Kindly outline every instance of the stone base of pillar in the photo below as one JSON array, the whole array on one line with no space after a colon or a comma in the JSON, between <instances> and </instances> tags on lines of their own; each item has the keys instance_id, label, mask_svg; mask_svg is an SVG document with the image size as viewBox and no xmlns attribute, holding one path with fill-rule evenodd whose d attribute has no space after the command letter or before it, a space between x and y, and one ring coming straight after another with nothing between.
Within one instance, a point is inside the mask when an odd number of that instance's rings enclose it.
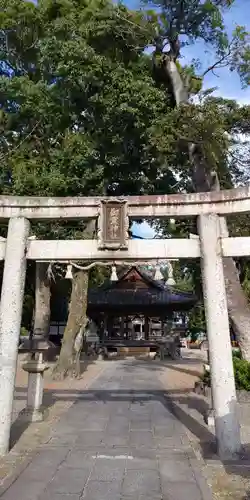
<instances>
[{"instance_id":1,"label":"stone base of pillar","mask_svg":"<svg viewBox=\"0 0 250 500\"><path fill-rule=\"evenodd\" d=\"M26 421L35 422L43 421L45 417L45 413L43 405L43 396L44 374L45 370L49 368L47 364L43 363L43 356L40 352L37 359L31 359L24 363L22 367L28 374L27 406L21 414L21 418Z\"/></svg>"},{"instance_id":2,"label":"stone base of pillar","mask_svg":"<svg viewBox=\"0 0 250 500\"><path fill-rule=\"evenodd\" d=\"M49 411L45 408L36 409L25 407L21 412L19 416L20 420L24 422L29 422L31 423L40 422L44 421L47 416L48 412Z\"/></svg>"},{"instance_id":3,"label":"stone base of pillar","mask_svg":"<svg viewBox=\"0 0 250 500\"><path fill-rule=\"evenodd\" d=\"M209 427L215 427L215 415L214 410L213 408L209 408L206 413L204 417L205 422L208 426Z\"/></svg>"},{"instance_id":4,"label":"stone base of pillar","mask_svg":"<svg viewBox=\"0 0 250 500\"><path fill-rule=\"evenodd\" d=\"M148 358L151 359L155 359L155 352L149 352L148 354Z\"/></svg>"},{"instance_id":5,"label":"stone base of pillar","mask_svg":"<svg viewBox=\"0 0 250 500\"><path fill-rule=\"evenodd\" d=\"M103 360L108 359L108 351L106 347L103 347L99 349L97 355L98 353L97 359L99 360Z\"/></svg>"}]
</instances>

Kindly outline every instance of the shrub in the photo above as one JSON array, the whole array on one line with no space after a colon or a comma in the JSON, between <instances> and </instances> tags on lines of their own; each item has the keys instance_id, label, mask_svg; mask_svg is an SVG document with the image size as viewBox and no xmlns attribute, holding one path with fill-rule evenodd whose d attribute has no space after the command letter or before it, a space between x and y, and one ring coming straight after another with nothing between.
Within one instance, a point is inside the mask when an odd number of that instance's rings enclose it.
<instances>
[{"instance_id":1,"label":"shrub","mask_svg":"<svg viewBox=\"0 0 250 500\"><path fill-rule=\"evenodd\" d=\"M250 364L248 361L241 359L241 355L238 352L233 354L233 360L234 372L236 388L237 390L241 390L250 391ZM210 372L206 371L205 371L203 375L202 374L201 379L206 386L210 388L211 381L210 376Z\"/></svg>"},{"instance_id":2,"label":"shrub","mask_svg":"<svg viewBox=\"0 0 250 500\"><path fill-rule=\"evenodd\" d=\"M24 327L21 327L20 334L20 336L27 336L29 334L28 330Z\"/></svg>"},{"instance_id":3,"label":"shrub","mask_svg":"<svg viewBox=\"0 0 250 500\"><path fill-rule=\"evenodd\" d=\"M236 387L239 390L243 390L250 391L250 363L247 361L234 356L233 359L234 371Z\"/></svg>"},{"instance_id":4,"label":"shrub","mask_svg":"<svg viewBox=\"0 0 250 500\"><path fill-rule=\"evenodd\" d=\"M203 382L206 385L204 386L210 387L211 385L210 371L206 370L205 369L204 373L201 378Z\"/></svg>"},{"instance_id":5,"label":"shrub","mask_svg":"<svg viewBox=\"0 0 250 500\"><path fill-rule=\"evenodd\" d=\"M233 349L233 358L236 357L234 358L242 359L242 355L240 350L237 350Z\"/></svg>"}]
</instances>

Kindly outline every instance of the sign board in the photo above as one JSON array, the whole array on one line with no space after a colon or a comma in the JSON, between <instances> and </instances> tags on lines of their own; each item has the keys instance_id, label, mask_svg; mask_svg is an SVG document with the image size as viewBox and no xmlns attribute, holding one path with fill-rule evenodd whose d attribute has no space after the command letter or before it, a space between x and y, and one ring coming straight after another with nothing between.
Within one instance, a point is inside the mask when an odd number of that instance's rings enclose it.
<instances>
[{"instance_id":1,"label":"sign board","mask_svg":"<svg viewBox=\"0 0 250 500\"><path fill-rule=\"evenodd\" d=\"M129 222L127 210L127 201L119 198L110 198L101 200L100 211L98 225L98 248L101 250L123 250L128 248L128 232Z\"/></svg>"}]
</instances>

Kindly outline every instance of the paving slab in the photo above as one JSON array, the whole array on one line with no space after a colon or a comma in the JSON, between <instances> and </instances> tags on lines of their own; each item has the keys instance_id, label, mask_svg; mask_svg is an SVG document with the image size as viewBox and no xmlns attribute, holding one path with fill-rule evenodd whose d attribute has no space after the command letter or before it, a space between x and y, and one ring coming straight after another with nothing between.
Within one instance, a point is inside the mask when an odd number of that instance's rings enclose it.
<instances>
[{"instance_id":1,"label":"paving slab","mask_svg":"<svg viewBox=\"0 0 250 500\"><path fill-rule=\"evenodd\" d=\"M59 469L56 473L51 482L47 485L46 492L53 494L53 493L72 494L76 494L80 495L82 493L90 475L90 468L86 462L86 467L80 469L70 468L64 466Z\"/></svg>"},{"instance_id":2,"label":"paving slab","mask_svg":"<svg viewBox=\"0 0 250 500\"><path fill-rule=\"evenodd\" d=\"M36 481L38 480L31 480L27 481L24 477L20 476L13 484L1 497L5 500L38 500L44 491L46 486L46 480Z\"/></svg>"},{"instance_id":3,"label":"paving slab","mask_svg":"<svg viewBox=\"0 0 250 500\"><path fill-rule=\"evenodd\" d=\"M56 493L51 494L51 492L47 492L40 497L39 500L79 500L79 495L74 495L76 494L70 495L66 494Z\"/></svg>"},{"instance_id":4,"label":"paving slab","mask_svg":"<svg viewBox=\"0 0 250 500\"><path fill-rule=\"evenodd\" d=\"M42 446L32 461L2 496L2 500L168 500L211 500L212 496L208 486L202 475L199 463L187 439L185 429L172 413L160 384L158 375L152 361L143 362L129 359L116 361L107 361L104 370L88 390L83 390L75 402L52 428L46 444Z\"/></svg>"},{"instance_id":5,"label":"paving slab","mask_svg":"<svg viewBox=\"0 0 250 500\"><path fill-rule=\"evenodd\" d=\"M156 493L159 494L161 493L161 486L160 475L158 470L128 470L125 475L122 487L122 496L131 496L133 497L139 493L143 495L143 494L152 495Z\"/></svg>"},{"instance_id":6,"label":"paving slab","mask_svg":"<svg viewBox=\"0 0 250 500\"><path fill-rule=\"evenodd\" d=\"M105 481L107 482L91 480L86 487L82 497L83 500L120 500L121 482L117 481Z\"/></svg>"}]
</instances>

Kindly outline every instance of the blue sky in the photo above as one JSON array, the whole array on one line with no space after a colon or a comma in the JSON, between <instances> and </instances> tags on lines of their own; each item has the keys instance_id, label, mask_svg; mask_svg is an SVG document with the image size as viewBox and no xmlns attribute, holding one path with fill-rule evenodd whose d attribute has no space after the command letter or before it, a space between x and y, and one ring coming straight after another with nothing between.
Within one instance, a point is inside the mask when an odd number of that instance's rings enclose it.
<instances>
[{"instance_id":1,"label":"blue sky","mask_svg":"<svg viewBox=\"0 0 250 500\"><path fill-rule=\"evenodd\" d=\"M216 76L211 73L205 76L204 83L204 88L219 87L215 94L228 98L235 99L239 102L242 103L250 104L250 86L246 89L242 89L241 83L238 75L226 68L223 68L216 71ZM224 15L225 23L229 34L232 33L236 25L244 26L250 32L250 15L246 13L249 12L249 0L236 0L236 2L232 8ZM204 70L214 61L212 51L202 43L198 43L185 49L184 53L185 59L188 63L193 58L199 58L203 63Z\"/></svg>"},{"instance_id":2,"label":"blue sky","mask_svg":"<svg viewBox=\"0 0 250 500\"><path fill-rule=\"evenodd\" d=\"M242 89L241 83L238 75L234 72L230 72L229 69L224 68L216 71L216 76L211 73L207 74L204 79L204 88L218 87L218 90L214 94L228 98L235 99L242 103L250 104L250 86L246 89ZM232 33L236 25L245 26L246 30L250 32L250 0L235 0L235 4L224 15L225 24L229 35ZM182 49L183 59L182 57L182 62L188 64L194 59L199 59L202 64L202 69L201 73L214 62L213 50L201 42L195 42L195 44ZM139 2L135 0L124 1L129 8L140 8Z\"/></svg>"},{"instance_id":3,"label":"blue sky","mask_svg":"<svg viewBox=\"0 0 250 500\"><path fill-rule=\"evenodd\" d=\"M204 79L204 89L209 88L217 87L217 89L214 93L214 95L220 95L226 98L237 100L240 104L250 104L250 87L243 89L238 74L237 73L231 72L227 68L223 68L216 71L216 76L212 73L207 74ZM246 26L247 31L250 31L250 13L249 15L250 0L236 0L235 4L225 16L225 23L229 34L232 33L236 25ZM195 43L195 45L187 47L183 50L183 57L182 61L185 63L190 63L194 59L199 59L202 63L202 70L205 70L214 60L212 51L203 43ZM135 234L148 238L152 238L155 233L146 222L140 225L134 224L133 229ZM125 3L131 8L138 8L139 3L132 0Z\"/></svg>"}]
</instances>

